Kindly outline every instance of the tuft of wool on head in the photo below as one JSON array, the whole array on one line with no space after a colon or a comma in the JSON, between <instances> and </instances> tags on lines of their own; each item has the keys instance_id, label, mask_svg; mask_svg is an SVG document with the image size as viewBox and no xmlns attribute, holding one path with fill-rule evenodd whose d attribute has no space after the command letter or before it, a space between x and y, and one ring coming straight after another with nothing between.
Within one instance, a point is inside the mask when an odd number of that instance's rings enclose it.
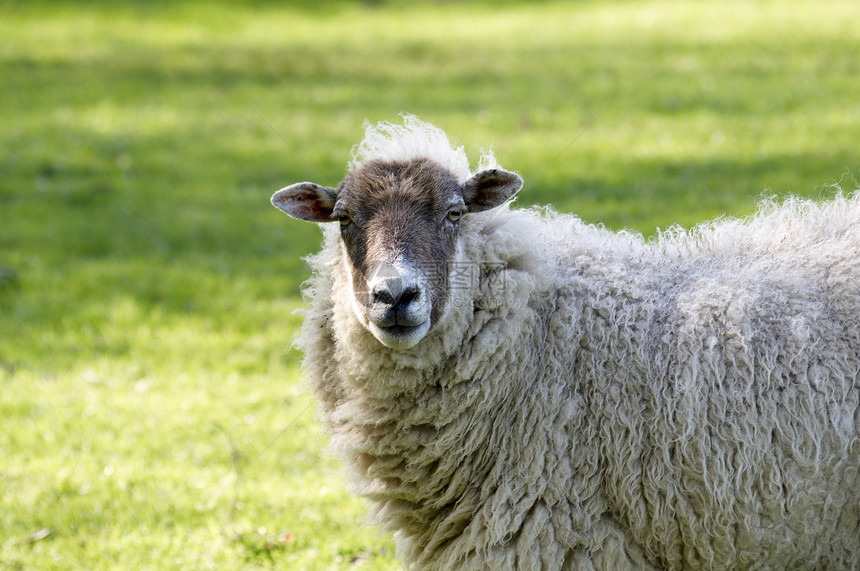
<instances>
[{"instance_id":1,"label":"tuft of wool on head","mask_svg":"<svg viewBox=\"0 0 860 571\"><path fill-rule=\"evenodd\" d=\"M398 125L383 121L375 125L365 122L365 138L352 149L352 159L349 164L349 171L354 170L364 163L374 160L397 161L407 161L424 158L433 160L449 170L463 184L471 175L468 158L463 146L456 147L451 144L444 131L410 114L403 114L403 125ZM478 164L478 170L499 167L491 151L485 151Z\"/></svg>"}]
</instances>

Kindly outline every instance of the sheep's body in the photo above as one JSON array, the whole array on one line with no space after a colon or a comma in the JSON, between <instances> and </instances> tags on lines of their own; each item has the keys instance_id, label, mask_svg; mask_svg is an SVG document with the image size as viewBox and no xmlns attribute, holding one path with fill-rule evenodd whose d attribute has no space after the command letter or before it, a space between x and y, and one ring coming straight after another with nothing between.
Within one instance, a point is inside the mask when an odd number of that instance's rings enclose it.
<instances>
[{"instance_id":1,"label":"sheep's body","mask_svg":"<svg viewBox=\"0 0 860 571\"><path fill-rule=\"evenodd\" d=\"M723 221L688 232L670 232L651 242L584 224L575 217L502 208L464 218L456 259L473 277L457 283L444 317L413 349L390 349L380 344L355 317L348 266L336 229L326 230L324 250L311 260L315 273L307 289L312 302L298 344L306 353L304 365L334 447L347 464L356 491L372 500L380 525L396 531L399 552L408 563L423 569L602 569L681 568L847 569L860 567L860 197L819 204L798 201L766 206L748 221Z\"/></svg>"}]
</instances>

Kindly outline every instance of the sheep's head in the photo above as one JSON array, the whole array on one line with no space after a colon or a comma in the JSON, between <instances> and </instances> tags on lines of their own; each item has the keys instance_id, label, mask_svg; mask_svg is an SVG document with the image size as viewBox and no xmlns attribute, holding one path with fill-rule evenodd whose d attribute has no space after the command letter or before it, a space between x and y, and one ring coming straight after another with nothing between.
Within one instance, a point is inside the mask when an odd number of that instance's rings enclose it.
<instances>
[{"instance_id":1,"label":"sheep's head","mask_svg":"<svg viewBox=\"0 0 860 571\"><path fill-rule=\"evenodd\" d=\"M461 184L448 170L428 158L406 161L370 161L354 169L336 189L307 182L294 184L278 191L272 197L273 205L294 218L314 222L332 222L340 225L344 253L350 267L355 311L361 323L383 344L392 348L409 348L417 344L443 315L450 297L449 278L455 255L462 217L498 206L514 195L522 187L522 179L516 174L500 169L481 170Z\"/></svg>"}]
</instances>

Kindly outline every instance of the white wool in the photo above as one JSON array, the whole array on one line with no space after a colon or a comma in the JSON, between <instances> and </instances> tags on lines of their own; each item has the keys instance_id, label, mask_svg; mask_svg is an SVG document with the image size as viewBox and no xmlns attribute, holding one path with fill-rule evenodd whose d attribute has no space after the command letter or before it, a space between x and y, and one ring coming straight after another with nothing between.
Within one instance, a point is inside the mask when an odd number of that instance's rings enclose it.
<instances>
[{"instance_id":1,"label":"white wool","mask_svg":"<svg viewBox=\"0 0 860 571\"><path fill-rule=\"evenodd\" d=\"M769 201L748 220L722 220L688 231L673 229L649 242L632 233L617 234L550 211L498 209L463 217L456 261L476 267L477 278L454 290L445 316L413 350L384 348L357 320L337 227L326 227L324 249L310 261L315 271L305 290L311 303L299 340L309 384L319 401L318 412L357 492L371 499L378 523L396 533L399 554L416 569L798 569L850 569L860 563L860 199L859 195L818 204L793 198L781 205ZM360 160L384 149L378 133L412 135L385 127L372 130ZM431 129L424 139L441 143L441 135ZM429 127L410 122L407 132Z\"/></svg>"},{"instance_id":2,"label":"white wool","mask_svg":"<svg viewBox=\"0 0 860 571\"><path fill-rule=\"evenodd\" d=\"M349 169L354 170L363 163L374 160L403 161L424 158L431 159L448 169L461 183L468 179L471 173L467 156L462 146L455 147L450 143L446 134L440 129L419 119L413 115L403 114L403 126L382 121L375 125L364 123L365 136L361 143L353 148ZM481 157L477 171L498 166L490 150Z\"/></svg>"}]
</instances>

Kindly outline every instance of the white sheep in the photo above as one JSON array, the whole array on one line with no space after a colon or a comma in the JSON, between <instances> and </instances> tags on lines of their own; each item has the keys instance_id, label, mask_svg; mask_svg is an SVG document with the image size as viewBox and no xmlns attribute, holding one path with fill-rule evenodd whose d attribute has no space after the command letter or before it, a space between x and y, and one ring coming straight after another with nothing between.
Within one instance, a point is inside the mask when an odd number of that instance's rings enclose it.
<instances>
[{"instance_id":1,"label":"white sheep","mask_svg":"<svg viewBox=\"0 0 860 571\"><path fill-rule=\"evenodd\" d=\"M399 552L409 566L422 569L860 569L860 195L821 204L792 199L781 205L767 203L749 220L724 220L689 231L673 230L647 242L634 233L613 233L568 215L508 209L505 203L521 186L521 178L498 167L489 155L472 174L462 148L452 149L443 132L408 115L403 125L370 126L337 190L303 182L275 192L272 204L295 218L324 223L324 249L310 261L315 271L306 291L311 302L298 343L305 353L304 368L319 403L318 412L357 492L371 500L380 525L395 531Z\"/></svg>"}]
</instances>

